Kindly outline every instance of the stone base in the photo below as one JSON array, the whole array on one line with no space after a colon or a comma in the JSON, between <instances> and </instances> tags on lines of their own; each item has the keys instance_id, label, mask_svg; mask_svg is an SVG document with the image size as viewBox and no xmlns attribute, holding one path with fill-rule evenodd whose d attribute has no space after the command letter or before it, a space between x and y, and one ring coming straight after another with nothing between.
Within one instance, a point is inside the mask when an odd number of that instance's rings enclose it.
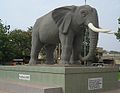
<instances>
[{"instance_id":1,"label":"stone base","mask_svg":"<svg viewBox=\"0 0 120 93\"><path fill-rule=\"evenodd\" d=\"M48 66L0 66L0 89L11 89L8 91L11 91L17 93L96 93L113 90L117 88L118 88L118 68L114 67L77 67L72 67L66 66L68 67L60 66L50 66L46 65ZM47 91L49 92L44 92ZM30 92L31 91L33 92Z\"/></svg>"}]
</instances>

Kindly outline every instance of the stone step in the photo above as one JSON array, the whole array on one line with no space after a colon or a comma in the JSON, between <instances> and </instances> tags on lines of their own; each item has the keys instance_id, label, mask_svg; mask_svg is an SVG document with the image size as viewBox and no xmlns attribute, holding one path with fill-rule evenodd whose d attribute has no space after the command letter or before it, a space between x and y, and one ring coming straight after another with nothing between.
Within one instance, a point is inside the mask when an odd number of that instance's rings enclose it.
<instances>
[{"instance_id":1,"label":"stone step","mask_svg":"<svg viewBox=\"0 0 120 93\"><path fill-rule=\"evenodd\" d=\"M32 84L26 84L18 82L16 82L8 80L7 81L5 80L0 80L0 90L3 91L6 93L63 93L62 90L62 88L61 87L51 86L40 85ZM9 91L10 92L7 92L4 91Z\"/></svg>"}]
</instances>

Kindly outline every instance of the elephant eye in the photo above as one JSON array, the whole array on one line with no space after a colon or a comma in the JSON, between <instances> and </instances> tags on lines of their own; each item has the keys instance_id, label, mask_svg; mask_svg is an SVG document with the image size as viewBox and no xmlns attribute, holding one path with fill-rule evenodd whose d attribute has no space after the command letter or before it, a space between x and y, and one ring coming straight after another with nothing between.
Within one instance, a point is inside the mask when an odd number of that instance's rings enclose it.
<instances>
[{"instance_id":1,"label":"elephant eye","mask_svg":"<svg viewBox=\"0 0 120 93\"><path fill-rule=\"evenodd\" d=\"M87 16L88 12L86 10L82 10L81 13L82 16L85 17Z\"/></svg>"},{"instance_id":2,"label":"elephant eye","mask_svg":"<svg viewBox=\"0 0 120 93\"><path fill-rule=\"evenodd\" d=\"M88 16L87 15L87 14L84 10L82 13L83 18L84 17Z\"/></svg>"}]
</instances>

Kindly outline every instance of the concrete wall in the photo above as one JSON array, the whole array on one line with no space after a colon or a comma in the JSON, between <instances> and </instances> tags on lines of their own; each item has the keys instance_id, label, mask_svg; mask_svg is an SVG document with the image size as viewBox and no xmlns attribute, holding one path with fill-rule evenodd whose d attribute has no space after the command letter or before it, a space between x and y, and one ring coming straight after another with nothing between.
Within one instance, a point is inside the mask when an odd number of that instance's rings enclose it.
<instances>
[{"instance_id":1,"label":"concrete wall","mask_svg":"<svg viewBox=\"0 0 120 93\"><path fill-rule=\"evenodd\" d=\"M22 84L24 84L36 86L48 86L53 88L54 87L61 87L63 91L63 93L97 93L101 91L106 91L116 89L118 85L118 68L106 67L108 68L102 67L72 67L48 66L10 66L0 66L0 79L4 80L2 81L7 81L16 82Z\"/></svg>"}]
</instances>

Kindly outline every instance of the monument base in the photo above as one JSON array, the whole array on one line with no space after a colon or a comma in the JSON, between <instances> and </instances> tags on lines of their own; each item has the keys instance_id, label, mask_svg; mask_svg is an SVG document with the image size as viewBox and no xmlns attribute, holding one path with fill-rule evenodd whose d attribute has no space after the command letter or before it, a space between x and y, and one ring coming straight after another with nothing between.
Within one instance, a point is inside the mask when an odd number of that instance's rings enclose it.
<instances>
[{"instance_id":1,"label":"monument base","mask_svg":"<svg viewBox=\"0 0 120 93\"><path fill-rule=\"evenodd\" d=\"M118 68L114 67L73 67L49 66L0 66L0 89L4 90L5 89L12 92L19 93L60 93L96 93L113 90L118 88ZM31 91L33 92L30 92Z\"/></svg>"}]
</instances>

